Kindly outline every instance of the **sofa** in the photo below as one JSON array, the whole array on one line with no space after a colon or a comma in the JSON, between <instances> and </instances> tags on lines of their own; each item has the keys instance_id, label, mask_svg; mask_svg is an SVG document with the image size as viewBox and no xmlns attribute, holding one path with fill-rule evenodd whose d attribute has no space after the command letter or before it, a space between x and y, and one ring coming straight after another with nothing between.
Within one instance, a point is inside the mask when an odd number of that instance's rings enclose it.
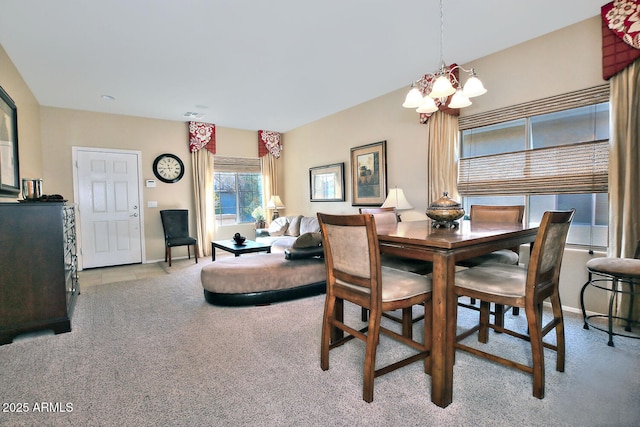
<instances>
[{"instance_id":1,"label":"sofa","mask_svg":"<svg viewBox=\"0 0 640 427\"><path fill-rule=\"evenodd\" d=\"M256 241L265 244L271 244L271 253L285 252L286 249L291 248L298 237L307 233L320 233L320 226L316 217L308 217L300 215L294 215L292 216L285 216L279 217L272 221L267 229L261 229L256 231Z\"/></svg>"},{"instance_id":2,"label":"sofa","mask_svg":"<svg viewBox=\"0 0 640 427\"><path fill-rule=\"evenodd\" d=\"M201 283L204 289L205 300L211 304L229 306L267 304L315 295L325 292L325 284L326 276L321 232L304 232L298 236L280 235L281 229L291 225L304 231L314 229L313 221L301 221L301 217L295 217L289 222L283 217L280 230L276 230L276 236L262 236L264 242L277 242L281 251L237 257L225 257L201 268Z\"/></svg>"}]
</instances>

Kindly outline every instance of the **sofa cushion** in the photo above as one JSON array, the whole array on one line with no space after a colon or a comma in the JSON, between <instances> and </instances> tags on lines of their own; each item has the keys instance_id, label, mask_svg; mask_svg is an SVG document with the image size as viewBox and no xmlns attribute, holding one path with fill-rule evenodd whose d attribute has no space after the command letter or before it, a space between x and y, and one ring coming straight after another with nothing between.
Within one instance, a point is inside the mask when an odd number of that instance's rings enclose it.
<instances>
[{"instance_id":1,"label":"sofa cushion","mask_svg":"<svg viewBox=\"0 0 640 427\"><path fill-rule=\"evenodd\" d=\"M297 260L316 257L324 258L324 248L321 246L314 246L316 247L295 248L293 247L285 249L285 259L290 260Z\"/></svg>"},{"instance_id":2,"label":"sofa cushion","mask_svg":"<svg viewBox=\"0 0 640 427\"><path fill-rule=\"evenodd\" d=\"M270 223L268 231L270 236L281 236L285 235L285 233L289 225L289 221L287 217L279 217L274 220Z\"/></svg>"},{"instance_id":3,"label":"sofa cushion","mask_svg":"<svg viewBox=\"0 0 640 427\"><path fill-rule=\"evenodd\" d=\"M322 237L321 233L317 232L311 232L309 233L305 233L300 235L292 245L291 248L307 248L320 246L322 243Z\"/></svg>"},{"instance_id":4,"label":"sofa cushion","mask_svg":"<svg viewBox=\"0 0 640 427\"><path fill-rule=\"evenodd\" d=\"M238 257L226 257L204 266L201 270L201 282L204 289L215 293L250 293L289 288L326 281L326 273L324 260L319 258L310 258L293 261L286 260L281 253L277 254L268 254L250 255Z\"/></svg>"},{"instance_id":5,"label":"sofa cushion","mask_svg":"<svg viewBox=\"0 0 640 427\"><path fill-rule=\"evenodd\" d=\"M304 216L300 215L298 216L288 217L290 218L289 225L286 231L285 230L285 235L292 236L296 237L300 235L300 226L301 220Z\"/></svg>"},{"instance_id":6,"label":"sofa cushion","mask_svg":"<svg viewBox=\"0 0 640 427\"><path fill-rule=\"evenodd\" d=\"M313 232L320 232L320 226L317 217L302 217L300 223L300 228L299 233L301 234Z\"/></svg>"}]
</instances>

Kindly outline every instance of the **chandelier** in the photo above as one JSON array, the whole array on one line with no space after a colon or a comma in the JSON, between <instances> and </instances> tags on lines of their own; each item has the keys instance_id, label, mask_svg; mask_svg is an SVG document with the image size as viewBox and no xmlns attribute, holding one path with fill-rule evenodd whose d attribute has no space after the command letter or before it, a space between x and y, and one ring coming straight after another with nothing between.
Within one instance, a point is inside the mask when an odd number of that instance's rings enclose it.
<instances>
[{"instance_id":1,"label":"chandelier","mask_svg":"<svg viewBox=\"0 0 640 427\"><path fill-rule=\"evenodd\" d=\"M412 82L411 89L407 95L402 106L406 108L415 108L417 113L432 113L438 110L437 99L443 105L457 109L466 107L472 104L469 98L481 95L487 92L472 67L469 71L458 65L451 67L446 67L443 60L444 40L443 0L440 0L440 68L437 72L424 75L421 79ZM458 76L460 70L468 74L467 80L461 89L461 82ZM451 95L450 102L446 104Z\"/></svg>"}]
</instances>

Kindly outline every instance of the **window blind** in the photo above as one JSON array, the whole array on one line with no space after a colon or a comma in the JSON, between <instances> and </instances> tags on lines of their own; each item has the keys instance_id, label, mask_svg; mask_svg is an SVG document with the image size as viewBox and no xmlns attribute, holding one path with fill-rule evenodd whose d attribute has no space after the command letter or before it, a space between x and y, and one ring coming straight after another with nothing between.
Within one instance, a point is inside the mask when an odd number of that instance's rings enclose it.
<instances>
[{"instance_id":1,"label":"window blind","mask_svg":"<svg viewBox=\"0 0 640 427\"><path fill-rule=\"evenodd\" d=\"M261 169L260 160L257 158L247 158L214 155L214 172L239 172L260 173Z\"/></svg>"},{"instance_id":2,"label":"window blind","mask_svg":"<svg viewBox=\"0 0 640 427\"><path fill-rule=\"evenodd\" d=\"M598 141L565 145L493 155L464 158L459 160L458 191L462 196L530 194L600 193L608 190L608 160L609 140Z\"/></svg>"},{"instance_id":3,"label":"window blind","mask_svg":"<svg viewBox=\"0 0 640 427\"><path fill-rule=\"evenodd\" d=\"M533 101L483 113L467 116L462 116L458 118L460 131L489 125L532 116L560 111L590 105L606 102L609 102L609 96L610 92L609 83L577 91Z\"/></svg>"}]
</instances>

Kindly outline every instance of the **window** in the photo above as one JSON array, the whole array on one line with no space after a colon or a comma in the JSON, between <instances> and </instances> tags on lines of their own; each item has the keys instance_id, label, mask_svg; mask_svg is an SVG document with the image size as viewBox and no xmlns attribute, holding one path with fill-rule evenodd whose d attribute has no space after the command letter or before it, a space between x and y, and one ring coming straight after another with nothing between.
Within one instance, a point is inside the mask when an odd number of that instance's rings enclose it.
<instances>
[{"instance_id":1,"label":"window","mask_svg":"<svg viewBox=\"0 0 640 427\"><path fill-rule=\"evenodd\" d=\"M259 159L215 156L214 161L215 216L217 225L231 225L235 224L253 222L252 212L257 207L262 205L263 196L262 187L262 178Z\"/></svg>"},{"instance_id":2,"label":"window","mask_svg":"<svg viewBox=\"0 0 640 427\"><path fill-rule=\"evenodd\" d=\"M461 157L459 167L458 189L463 198L463 206L468 213L471 204L524 204L526 208L525 218L533 227L540 222L543 212L547 210L576 208L576 212L567 241L571 244L606 247L608 236L608 157L609 113L608 92L599 87L581 92L580 96L566 95L570 102L563 98L561 108L552 100L548 99L474 117L461 118ZM490 115L507 120L497 123L491 122Z\"/></svg>"}]
</instances>

